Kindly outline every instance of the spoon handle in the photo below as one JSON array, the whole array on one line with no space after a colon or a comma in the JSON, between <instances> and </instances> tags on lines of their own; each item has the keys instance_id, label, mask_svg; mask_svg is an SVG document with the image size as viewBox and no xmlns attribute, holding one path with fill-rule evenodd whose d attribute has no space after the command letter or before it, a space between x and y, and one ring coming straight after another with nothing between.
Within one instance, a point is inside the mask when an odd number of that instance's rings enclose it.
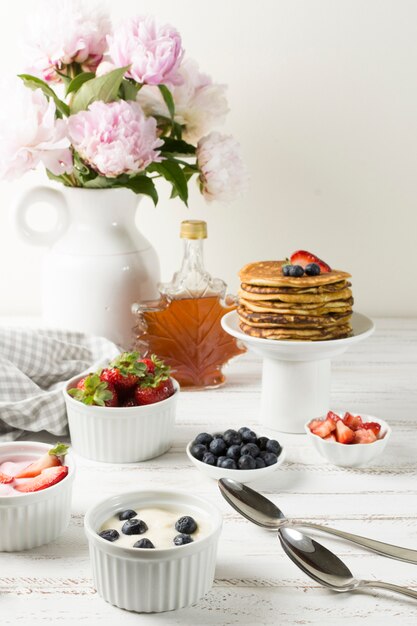
<instances>
[{"instance_id":1,"label":"spoon handle","mask_svg":"<svg viewBox=\"0 0 417 626\"><path fill-rule=\"evenodd\" d=\"M417 564L417 550L410 549L382 542L347 532L338 530L333 528L317 524L306 522L294 523L290 526L298 526L312 528L347 540L364 547L379 554L398 560L407 562Z\"/></svg>"},{"instance_id":2,"label":"spoon handle","mask_svg":"<svg viewBox=\"0 0 417 626\"><path fill-rule=\"evenodd\" d=\"M417 599L417 591L412 590L408 588L380 581L361 581L359 587L363 587L364 586L374 588L381 588Z\"/></svg>"}]
</instances>

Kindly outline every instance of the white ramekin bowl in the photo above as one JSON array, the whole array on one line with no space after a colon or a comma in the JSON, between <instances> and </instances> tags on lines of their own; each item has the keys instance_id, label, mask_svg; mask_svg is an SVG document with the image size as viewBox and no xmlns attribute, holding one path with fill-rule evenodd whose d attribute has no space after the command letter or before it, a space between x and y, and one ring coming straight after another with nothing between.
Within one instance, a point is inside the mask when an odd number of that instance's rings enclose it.
<instances>
[{"instance_id":1,"label":"white ramekin bowl","mask_svg":"<svg viewBox=\"0 0 417 626\"><path fill-rule=\"evenodd\" d=\"M207 464L192 456L191 452L191 448L193 441L190 441L186 448L186 453L189 459L200 472L213 479L218 480L223 477L233 479L245 484L267 477L276 471L282 464L285 458L285 450L283 447L280 454L278 457L277 463L266 467L249 470L231 469L225 469Z\"/></svg>"},{"instance_id":2,"label":"white ramekin bowl","mask_svg":"<svg viewBox=\"0 0 417 626\"><path fill-rule=\"evenodd\" d=\"M175 424L176 408L179 391L179 384L173 379L175 393L170 397L160 402L148 405L129 407L112 407L88 406L68 395L68 389L75 387L82 376L76 376L69 381L63 391L65 399L72 446L75 451L82 456L95 461L114 463L130 463L144 461L161 455L169 449L172 443Z\"/></svg>"},{"instance_id":3,"label":"white ramekin bowl","mask_svg":"<svg viewBox=\"0 0 417 626\"><path fill-rule=\"evenodd\" d=\"M218 540L221 531L222 519L220 512L211 504L200 498L184 492L173 490L141 490L128 492L105 499L94 506L86 513L84 524L89 546L94 582L98 592L107 602L124 609L139 612L160 612L174 610L193 604L208 592L213 584ZM121 547L100 537L97 533L104 522L120 510L141 506L182 507L198 519L199 515L210 520L212 527L208 535L186 545L164 549L142 549Z\"/></svg>"},{"instance_id":4,"label":"white ramekin bowl","mask_svg":"<svg viewBox=\"0 0 417 626\"><path fill-rule=\"evenodd\" d=\"M362 422L376 422L381 425L380 438L372 443L366 444L344 444L334 441L323 439L310 431L309 426L310 421L305 424L305 431L309 440L318 453L331 463L338 466L354 468L369 464L383 452L391 435L391 429L387 423L383 420L373 416L361 414ZM325 415L317 419L325 419Z\"/></svg>"},{"instance_id":5,"label":"white ramekin bowl","mask_svg":"<svg viewBox=\"0 0 417 626\"><path fill-rule=\"evenodd\" d=\"M70 520L72 489L75 472L75 467L71 452L66 455L66 464L69 469L67 476L60 482L40 491L31 493L23 493L19 495L0 497L0 551L8 552L26 550L51 542L65 531ZM53 446L45 443L23 441L25 442L8 442L0 444L0 462L32 454L42 456Z\"/></svg>"}]
</instances>

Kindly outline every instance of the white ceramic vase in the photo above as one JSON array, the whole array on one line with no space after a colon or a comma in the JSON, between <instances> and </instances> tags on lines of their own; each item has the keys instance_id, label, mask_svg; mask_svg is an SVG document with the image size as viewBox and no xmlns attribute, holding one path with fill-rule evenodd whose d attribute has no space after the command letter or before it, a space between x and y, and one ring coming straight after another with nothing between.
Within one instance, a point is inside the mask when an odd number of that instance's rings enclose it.
<instances>
[{"instance_id":1,"label":"white ceramic vase","mask_svg":"<svg viewBox=\"0 0 417 626\"><path fill-rule=\"evenodd\" d=\"M44 258L42 297L43 320L49 326L69 329L107 337L124 349L131 346L134 321L131 309L132 304L139 301L156 299L158 295L157 287L160 277L159 261L156 252L150 243L138 230L135 223L136 208L141 197L126 189L114 189L94 190L79 188L41 186L30 189L18 200L15 210L15 220L19 232L24 239L33 244L50 247ZM34 203L53 204L57 214L56 226L48 232L40 232L32 228L28 222L28 211Z\"/></svg>"}]
</instances>

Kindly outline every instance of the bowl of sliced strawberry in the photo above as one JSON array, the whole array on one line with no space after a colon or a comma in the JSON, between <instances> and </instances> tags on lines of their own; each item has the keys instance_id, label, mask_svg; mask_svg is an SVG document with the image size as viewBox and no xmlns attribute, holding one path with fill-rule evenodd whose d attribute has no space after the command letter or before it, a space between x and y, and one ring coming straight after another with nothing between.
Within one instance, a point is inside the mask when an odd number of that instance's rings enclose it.
<instances>
[{"instance_id":1,"label":"bowl of sliced strawberry","mask_svg":"<svg viewBox=\"0 0 417 626\"><path fill-rule=\"evenodd\" d=\"M320 454L333 464L344 467L358 467L369 464L384 451L391 433L391 428L384 420L370 415L359 415L348 412L337 413L330 410L325 417L314 419L305 424L305 430L311 443Z\"/></svg>"},{"instance_id":2,"label":"bowl of sliced strawberry","mask_svg":"<svg viewBox=\"0 0 417 626\"><path fill-rule=\"evenodd\" d=\"M170 371L163 361L155 355L143 359L138 352L125 352L99 370L75 377L68 381L64 391L69 426L73 451L89 459L103 462L118 463L139 462L159 456L168 450L172 444L179 385L170 375Z\"/></svg>"}]
</instances>

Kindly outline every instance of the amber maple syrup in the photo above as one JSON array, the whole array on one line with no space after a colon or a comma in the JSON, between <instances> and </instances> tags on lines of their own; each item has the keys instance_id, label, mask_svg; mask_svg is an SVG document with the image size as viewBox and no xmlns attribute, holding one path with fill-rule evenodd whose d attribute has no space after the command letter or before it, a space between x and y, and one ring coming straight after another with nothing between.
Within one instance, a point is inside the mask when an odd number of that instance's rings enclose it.
<instances>
[{"instance_id":1,"label":"amber maple syrup","mask_svg":"<svg viewBox=\"0 0 417 626\"><path fill-rule=\"evenodd\" d=\"M161 299L156 303L145 303L137 306L138 318L135 348L147 354L155 353L171 366L173 375L184 388L200 388L215 387L224 383L225 379L222 368L230 359L244 352L245 348L223 330L220 320L226 313L235 309L234 299L225 296L226 286L222 280L213 278L203 269L202 244L207 232L205 222L188 221L182 223L181 234L185 241L185 247L183 263L180 271L175 274L171 283L160 285Z\"/></svg>"}]
</instances>

